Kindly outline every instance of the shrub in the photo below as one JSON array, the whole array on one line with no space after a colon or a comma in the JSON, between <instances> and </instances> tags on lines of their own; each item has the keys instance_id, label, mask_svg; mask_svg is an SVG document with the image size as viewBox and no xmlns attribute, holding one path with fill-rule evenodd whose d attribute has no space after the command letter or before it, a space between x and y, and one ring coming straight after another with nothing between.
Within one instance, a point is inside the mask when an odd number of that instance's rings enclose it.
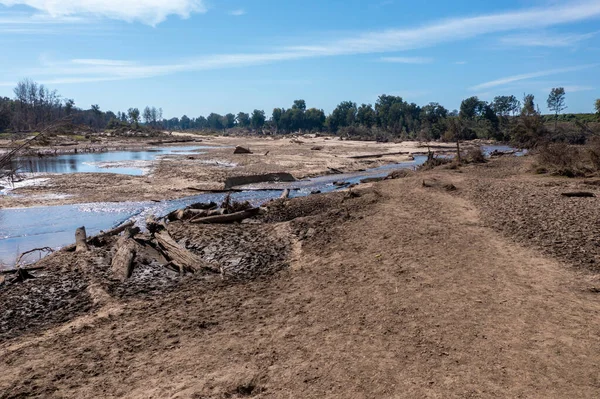
<instances>
[{"instance_id":1,"label":"shrub","mask_svg":"<svg viewBox=\"0 0 600 399\"><path fill-rule=\"evenodd\" d=\"M466 163L485 163L486 159L481 147L474 147L467 151L466 157L465 159Z\"/></svg>"},{"instance_id":2,"label":"shrub","mask_svg":"<svg viewBox=\"0 0 600 399\"><path fill-rule=\"evenodd\" d=\"M570 177L584 176L593 170L585 165L585 158L581 148L563 143L547 143L538 147L539 150L538 159L540 166L555 175Z\"/></svg>"}]
</instances>

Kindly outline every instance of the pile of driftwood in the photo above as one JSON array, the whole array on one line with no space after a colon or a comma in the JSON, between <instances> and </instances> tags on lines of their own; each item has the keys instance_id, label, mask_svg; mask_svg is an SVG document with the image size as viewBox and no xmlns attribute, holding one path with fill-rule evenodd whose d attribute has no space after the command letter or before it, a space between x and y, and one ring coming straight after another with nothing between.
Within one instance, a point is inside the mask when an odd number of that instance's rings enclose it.
<instances>
[{"instance_id":1,"label":"pile of driftwood","mask_svg":"<svg viewBox=\"0 0 600 399\"><path fill-rule=\"evenodd\" d=\"M176 241L170 234L166 223L179 220L197 224L220 223L229 223L238 222L256 215L260 212L260 208L252 207L250 203L232 201L229 194L220 205L213 203L197 203L170 213L164 217L160 218L150 215L145 220L147 232L142 232L132 220L115 228L87 238L85 227L78 228L75 233L75 244L65 247L60 251L83 253L92 252L94 248L102 248L107 250L112 254L110 262L110 271L113 278L122 281L127 280L133 273L136 257L144 257L150 247L161 255L159 261L164 266L181 274L203 272L220 273L221 269L219 265L207 262ZM6 274L14 274L14 278L5 281L10 284L24 281L35 277L28 272L44 268L39 266L31 267L19 267L10 271L5 271ZM281 198L287 198L290 190L285 190Z\"/></svg>"}]
</instances>

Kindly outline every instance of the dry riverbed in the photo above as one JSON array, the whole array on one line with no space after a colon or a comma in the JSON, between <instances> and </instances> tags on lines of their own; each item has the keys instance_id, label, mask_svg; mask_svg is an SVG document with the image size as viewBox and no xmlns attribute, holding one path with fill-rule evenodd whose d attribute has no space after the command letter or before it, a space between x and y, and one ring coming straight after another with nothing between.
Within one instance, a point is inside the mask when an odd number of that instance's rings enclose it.
<instances>
[{"instance_id":1,"label":"dry riverbed","mask_svg":"<svg viewBox=\"0 0 600 399\"><path fill-rule=\"evenodd\" d=\"M111 248L120 238L90 248L90 252L60 252L43 260L36 278L0 288L0 356L0 398L216 398L493 398L597 398L600 387L597 364L600 360L600 280L594 262L600 254L594 222L600 218L599 189L593 180L532 175L532 158L499 158L484 164L450 169L442 167L359 187L352 190L271 202L267 212L234 225L197 225L179 220L166 227L179 244L205 261L219 263L222 272L179 275L145 259L149 254L141 250L131 278L123 282L110 273ZM586 189L597 197L568 198L562 192Z\"/></svg>"}]
</instances>

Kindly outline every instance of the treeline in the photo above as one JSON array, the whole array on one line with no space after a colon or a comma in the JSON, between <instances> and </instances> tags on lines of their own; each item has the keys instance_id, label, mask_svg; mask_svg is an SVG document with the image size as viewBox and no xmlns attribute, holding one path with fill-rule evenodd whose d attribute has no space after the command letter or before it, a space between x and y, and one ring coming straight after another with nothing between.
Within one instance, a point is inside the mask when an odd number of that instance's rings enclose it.
<instances>
[{"instance_id":1,"label":"treeline","mask_svg":"<svg viewBox=\"0 0 600 399\"><path fill-rule=\"evenodd\" d=\"M171 131L182 130L198 130L225 131L234 129L261 134L285 134L295 132L327 132L350 138L386 140L395 139L446 140L484 138L525 143L535 138L551 136L552 140L581 142L581 135L590 134L589 122L600 117L600 98L595 104L598 114L576 114L560 115L566 107L564 88L553 88L547 100L548 108L553 111L554 115L542 115L534 102L534 95L525 95L521 101L514 96L498 96L490 103L473 96L463 100L459 110L450 111L438 103L432 103L422 106L405 101L401 96L381 95L374 105L343 101L327 116L322 109L308 108L304 100L295 100L290 108L275 108L269 116L262 110L255 110L250 113L241 112L222 115L215 113L194 118L184 115L180 118L165 119L161 108L147 107L141 111L135 107L123 112L102 111L98 105L93 105L88 109L77 108L73 99L63 99L58 93L30 80L23 80L14 90L15 98L0 98L0 131L33 131L67 116L76 124L99 130L106 129L133 129L146 128ZM559 126L559 122L570 123L569 130ZM547 125L554 123L554 129L550 130Z\"/></svg>"}]
</instances>

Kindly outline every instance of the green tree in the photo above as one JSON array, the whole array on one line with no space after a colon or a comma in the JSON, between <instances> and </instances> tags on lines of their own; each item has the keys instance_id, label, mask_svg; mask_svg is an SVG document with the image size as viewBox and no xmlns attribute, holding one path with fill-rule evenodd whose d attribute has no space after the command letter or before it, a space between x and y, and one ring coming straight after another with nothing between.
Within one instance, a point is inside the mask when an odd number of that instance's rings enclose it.
<instances>
[{"instance_id":1,"label":"green tree","mask_svg":"<svg viewBox=\"0 0 600 399\"><path fill-rule=\"evenodd\" d=\"M342 127L351 126L354 122L356 118L357 109L356 104L350 101L343 101L337 106L329 117L328 121L328 125L329 129L333 132L337 132L338 129Z\"/></svg>"},{"instance_id":2,"label":"green tree","mask_svg":"<svg viewBox=\"0 0 600 399\"><path fill-rule=\"evenodd\" d=\"M180 120L180 128L183 130L187 130L192 128L191 121L191 120L187 115L183 115Z\"/></svg>"},{"instance_id":3,"label":"green tree","mask_svg":"<svg viewBox=\"0 0 600 399\"><path fill-rule=\"evenodd\" d=\"M249 113L239 112L236 117L236 120L239 127L244 128L248 128L250 125L250 117Z\"/></svg>"},{"instance_id":4,"label":"green tree","mask_svg":"<svg viewBox=\"0 0 600 399\"><path fill-rule=\"evenodd\" d=\"M536 110L535 101L534 103L535 98L533 94L525 94L524 97L523 102L523 106L521 110L521 115L531 116L539 113Z\"/></svg>"},{"instance_id":5,"label":"green tree","mask_svg":"<svg viewBox=\"0 0 600 399\"><path fill-rule=\"evenodd\" d=\"M152 121L152 112L149 106L146 106L143 111L142 116L143 119L145 124L150 124Z\"/></svg>"},{"instance_id":6,"label":"green tree","mask_svg":"<svg viewBox=\"0 0 600 399\"><path fill-rule=\"evenodd\" d=\"M551 91L547 100L548 109L555 113L555 125L554 130L556 131L557 127L558 117L559 113L566 109L567 107L565 103L565 91L563 87L553 88Z\"/></svg>"},{"instance_id":7,"label":"green tree","mask_svg":"<svg viewBox=\"0 0 600 399\"><path fill-rule=\"evenodd\" d=\"M75 103L73 99L66 99L65 102L65 111L66 115L71 115L74 109Z\"/></svg>"},{"instance_id":8,"label":"green tree","mask_svg":"<svg viewBox=\"0 0 600 399\"><path fill-rule=\"evenodd\" d=\"M228 113L223 118L223 122L224 128L229 129L234 127L235 125L236 118L234 114Z\"/></svg>"},{"instance_id":9,"label":"green tree","mask_svg":"<svg viewBox=\"0 0 600 399\"><path fill-rule=\"evenodd\" d=\"M223 121L223 117L220 115L216 113L212 113L207 117L208 127L214 130L221 130L224 128Z\"/></svg>"},{"instance_id":10,"label":"green tree","mask_svg":"<svg viewBox=\"0 0 600 399\"><path fill-rule=\"evenodd\" d=\"M473 96L462 101L461 103L459 115L461 119L465 119L470 120L474 119L475 117L481 115L484 107L484 102L480 100L477 96Z\"/></svg>"},{"instance_id":11,"label":"green tree","mask_svg":"<svg viewBox=\"0 0 600 399\"><path fill-rule=\"evenodd\" d=\"M429 141L431 138L436 140L440 138L445 128L444 120L448 117L448 110L439 104L433 102L421 108L420 118L423 135L422 139Z\"/></svg>"},{"instance_id":12,"label":"green tree","mask_svg":"<svg viewBox=\"0 0 600 399\"><path fill-rule=\"evenodd\" d=\"M313 131L320 131L323 129L326 119L324 111L319 109L311 108L305 111L304 118L304 128Z\"/></svg>"},{"instance_id":13,"label":"green tree","mask_svg":"<svg viewBox=\"0 0 600 399\"><path fill-rule=\"evenodd\" d=\"M366 104L362 103L360 107L358 107L356 116L356 120L358 124L369 128L376 124L377 118L376 113L371 104Z\"/></svg>"},{"instance_id":14,"label":"green tree","mask_svg":"<svg viewBox=\"0 0 600 399\"><path fill-rule=\"evenodd\" d=\"M298 109L304 111L306 110L306 104L305 100L299 99L301 100L295 100L293 105L292 108L293 109Z\"/></svg>"},{"instance_id":15,"label":"green tree","mask_svg":"<svg viewBox=\"0 0 600 399\"><path fill-rule=\"evenodd\" d=\"M598 116L600 119L600 99L597 99L595 102L595 109Z\"/></svg>"},{"instance_id":16,"label":"green tree","mask_svg":"<svg viewBox=\"0 0 600 399\"><path fill-rule=\"evenodd\" d=\"M264 126L266 119L265 113L263 110L259 110L255 109L252 114L251 119L251 124L252 128L256 129L260 129Z\"/></svg>"},{"instance_id":17,"label":"green tree","mask_svg":"<svg viewBox=\"0 0 600 399\"><path fill-rule=\"evenodd\" d=\"M496 114L502 117L506 118L508 115L517 113L520 109L520 101L513 95L509 96L499 96L495 97L491 105Z\"/></svg>"},{"instance_id":18,"label":"green tree","mask_svg":"<svg viewBox=\"0 0 600 399\"><path fill-rule=\"evenodd\" d=\"M138 108L129 108L127 113L130 121L130 123L135 124L136 127L138 127L140 118L140 112Z\"/></svg>"}]
</instances>

